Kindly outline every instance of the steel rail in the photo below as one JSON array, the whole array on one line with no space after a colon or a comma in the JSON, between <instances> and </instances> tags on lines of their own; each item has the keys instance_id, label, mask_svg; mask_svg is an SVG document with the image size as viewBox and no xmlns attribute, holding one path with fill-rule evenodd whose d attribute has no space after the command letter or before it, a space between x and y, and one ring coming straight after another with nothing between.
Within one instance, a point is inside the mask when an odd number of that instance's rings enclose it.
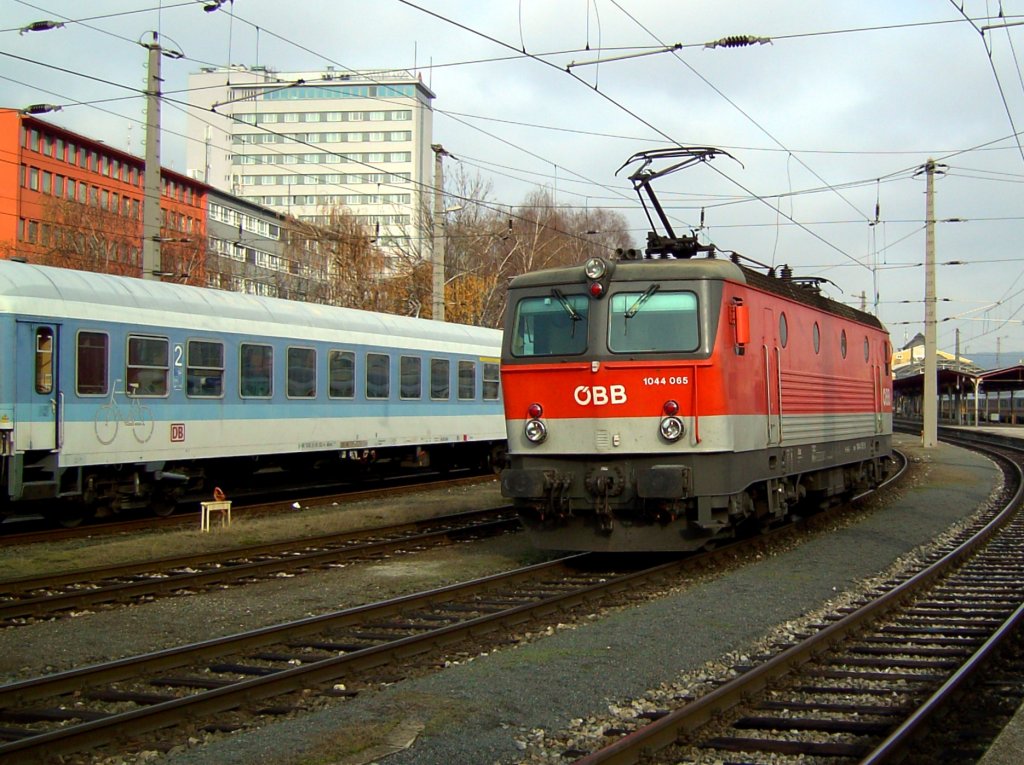
<instances>
[{"instance_id":1,"label":"steel rail","mask_svg":"<svg viewBox=\"0 0 1024 765\"><path fill-rule=\"evenodd\" d=\"M819 656L861 630L868 624L895 610L918 590L937 579L974 553L1012 519L1024 495L1024 472L1019 464L1013 463L1017 478L1017 489L1013 497L1000 512L970 538L882 596L852 611L803 641L784 650L767 661L725 683L709 693L624 736L608 746L574 761L574 765L632 765L654 752L676 743L680 737L690 733L763 691L772 683ZM906 739L902 736L889 745L892 749L904 745ZM924 713L905 734L910 735L924 718Z\"/></svg>"},{"instance_id":2,"label":"steel rail","mask_svg":"<svg viewBox=\"0 0 1024 765\"><path fill-rule=\"evenodd\" d=\"M226 711L261 698L278 695L333 680L352 672L374 668L392 662L395 657L408 658L435 648L572 607L634 587L638 581L663 576L687 564L677 560L540 599L397 640L245 680L138 709L67 726L0 745L0 762L36 757L45 751L46 756L66 754L108 742L126 729L135 734ZM37 700L80 691L85 686L137 677L141 673L180 667L193 660L275 643L323 630L326 625L336 627L402 612L415 605L444 602L463 595L515 580L525 581L590 556L581 554L430 591L247 633L226 637L0 687L0 710Z\"/></svg>"},{"instance_id":3,"label":"steel rail","mask_svg":"<svg viewBox=\"0 0 1024 765\"><path fill-rule=\"evenodd\" d=\"M141 597L299 568L316 567L340 559L397 549L416 544L435 543L453 536L475 532L489 532L518 527L519 522L513 515L489 521L485 519L506 512L506 508L472 511L391 526L226 549L194 555L168 557L107 567L84 569L43 577L28 577L0 582L0 621L52 614L59 611L113 602L122 602ZM25 592L77 585L80 589L30 597L17 597ZM149 578L104 584L108 581L149 573ZM200 571L184 570L211 564L216 566ZM279 556L264 560L245 560L263 556ZM372 539L382 535L391 535L386 539Z\"/></svg>"}]
</instances>

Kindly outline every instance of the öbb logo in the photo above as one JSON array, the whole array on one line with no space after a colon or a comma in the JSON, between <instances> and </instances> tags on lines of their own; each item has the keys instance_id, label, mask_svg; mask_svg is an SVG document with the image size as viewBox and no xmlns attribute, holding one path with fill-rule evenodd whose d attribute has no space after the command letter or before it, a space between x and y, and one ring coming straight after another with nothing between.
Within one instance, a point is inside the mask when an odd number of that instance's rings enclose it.
<instances>
[{"instance_id":1,"label":"\u00f6bb logo","mask_svg":"<svg viewBox=\"0 0 1024 765\"><path fill-rule=\"evenodd\" d=\"M602 386L577 386L574 391L574 400L581 406L614 404L624 404L627 400L625 385L612 385L608 387Z\"/></svg>"}]
</instances>

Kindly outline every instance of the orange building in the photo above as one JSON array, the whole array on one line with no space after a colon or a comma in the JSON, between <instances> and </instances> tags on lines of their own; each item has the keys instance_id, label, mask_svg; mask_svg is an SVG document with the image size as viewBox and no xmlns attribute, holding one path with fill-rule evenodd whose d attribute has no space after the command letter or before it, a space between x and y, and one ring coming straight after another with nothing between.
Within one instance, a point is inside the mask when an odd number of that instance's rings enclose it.
<instances>
[{"instance_id":1,"label":"orange building","mask_svg":"<svg viewBox=\"0 0 1024 765\"><path fill-rule=\"evenodd\" d=\"M142 218L145 160L13 109L0 109L0 258L20 257L34 263L142 277ZM207 185L165 168L161 169L161 273L176 280L205 285Z\"/></svg>"}]
</instances>

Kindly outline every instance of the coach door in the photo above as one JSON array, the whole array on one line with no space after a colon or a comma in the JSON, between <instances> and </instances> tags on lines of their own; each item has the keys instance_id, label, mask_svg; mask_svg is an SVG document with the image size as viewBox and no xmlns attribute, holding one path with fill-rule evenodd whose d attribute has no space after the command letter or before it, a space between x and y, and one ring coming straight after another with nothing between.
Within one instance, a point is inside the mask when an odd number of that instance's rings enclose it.
<instances>
[{"instance_id":1,"label":"coach door","mask_svg":"<svg viewBox=\"0 0 1024 765\"><path fill-rule=\"evenodd\" d=\"M57 347L59 325L46 323L18 322L16 330L18 355L15 372L17 380L16 441L20 449L53 450L59 446L59 426L61 415L61 395L58 388Z\"/></svg>"},{"instance_id":2,"label":"coach door","mask_svg":"<svg viewBox=\"0 0 1024 765\"><path fill-rule=\"evenodd\" d=\"M780 444L782 435L781 388L781 351L777 334L775 317L772 309L764 308L763 313L763 339L762 343L763 383L766 396L766 431L768 444Z\"/></svg>"}]
</instances>

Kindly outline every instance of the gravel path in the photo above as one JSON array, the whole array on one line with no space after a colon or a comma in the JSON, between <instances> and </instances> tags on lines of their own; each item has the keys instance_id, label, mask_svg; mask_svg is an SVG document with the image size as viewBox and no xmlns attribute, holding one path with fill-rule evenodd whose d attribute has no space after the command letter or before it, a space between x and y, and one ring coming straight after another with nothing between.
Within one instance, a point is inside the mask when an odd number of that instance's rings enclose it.
<instances>
[{"instance_id":1,"label":"gravel path","mask_svg":"<svg viewBox=\"0 0 1024 765\"><path fill-rule=\"evenodd\" d=\"M747 648L779 624L800 617L881 570L986 502L998 478L997 470L983 457L947 446L923 452L908 438L902 446L918 458L914 478L902 486L891 503L860 513L849 522L780 553L698 581L659 600L626 609L461 663L435 674L396 685L252 731L216 737L186 749L141 759L173 765L355 765L372 762L400 765L419 763L508 763L537 758L542 734L561 730L579 719L606 713L610 705L627 705L647 692L730 652ZM533 554L519 537L451 547L410 558L261 584L193 598L180 598L0 633L0 668L8 676L40 672L38 656L54 657L48 663L61 668L270 623L405 591L530 562Z\"/></svg>"}]
</instances>

